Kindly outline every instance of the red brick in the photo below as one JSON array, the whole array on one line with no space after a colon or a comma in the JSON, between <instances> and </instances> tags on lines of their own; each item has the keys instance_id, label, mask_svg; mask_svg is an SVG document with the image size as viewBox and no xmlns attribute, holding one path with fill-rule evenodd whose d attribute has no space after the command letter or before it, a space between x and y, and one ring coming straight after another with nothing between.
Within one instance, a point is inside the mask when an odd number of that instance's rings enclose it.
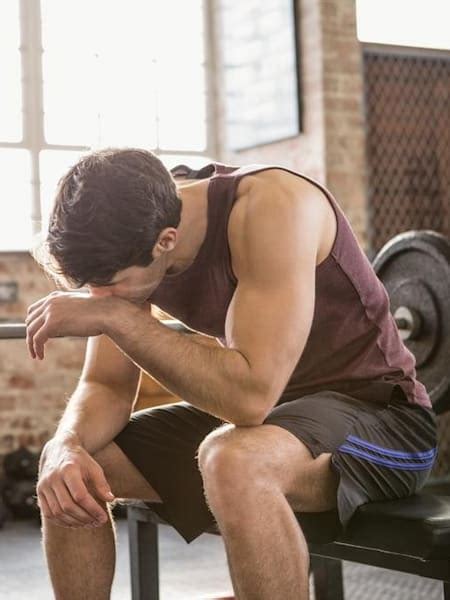
<instances>
[{"instance_id":1,"label":"red brick","mask_svg":"<svg viewBox=\"0 0 450 600\"><path fill-rule=\"evenodd\" d=\"M9 386L14 389L31 389L35 387L34 380L30 377L19 374L14 374L16 375L11 376L9 380Z\"/></svg>"}]
</instances>

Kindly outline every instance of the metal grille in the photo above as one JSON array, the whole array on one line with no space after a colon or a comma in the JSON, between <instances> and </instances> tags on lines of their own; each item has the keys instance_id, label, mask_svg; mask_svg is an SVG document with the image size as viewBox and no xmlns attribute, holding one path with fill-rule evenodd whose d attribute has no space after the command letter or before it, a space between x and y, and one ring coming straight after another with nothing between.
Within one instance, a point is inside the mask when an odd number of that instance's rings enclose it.
<instances>
[{"instance_id":1,"label":"metal grille","mask_svg":"<svg viewBox=\"0 0 450 600\"><path fill-rule=\"evenodd\" d=\"M394 235L412 229L433 229L450 237L450 52L432 51L386 46L366 45L363 49L366 118L368 179L369 253L372 257ZM432 480L448 476L450 461L450 413L446 413L438 419L439 454L432 473Z\"/></svg>"},{"instance_id":2,"label":"metal grille","mask_svg":"<svg viewBox=\"0 0 450 600\"><path fill-rule=\"evenodd\" d=\"M367 139L369 231L370 254L376 253L393 235L411 229L432 229L450 236L450 52L435 52L393 47L383 48L364 47L363 54Z\"/></svg>"}]
</instances>

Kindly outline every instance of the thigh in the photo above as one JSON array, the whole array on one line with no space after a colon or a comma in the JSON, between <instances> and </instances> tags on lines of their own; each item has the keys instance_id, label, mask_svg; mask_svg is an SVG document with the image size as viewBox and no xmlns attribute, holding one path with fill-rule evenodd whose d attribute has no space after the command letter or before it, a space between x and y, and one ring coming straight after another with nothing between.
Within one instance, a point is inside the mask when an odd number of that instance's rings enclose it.
<instances>
[{"instance_id":1,"label":"thigh","mask_svg":"<svg viewBox=\"0 0 450 600\"><path fill-rule=\"evenodd\" d=\"M206 437L199 449L199 464L206 487L211 494L216 489L223 497L224 491L232 490L234 496L244 496L250 490L261 495L278 491L284 495L293 509L297 511L319 511L328 510L336 506L337 475L330 467L331 454L324 453L315 459L308 447L298 436L280 426L270 423L265 423L259 426L243 427L226 424L216 429Z\"/></svg>"},{"instance_id":2,"label":"thigh","mask_svg":"<svg viewBox=\"0 0 450 600\"><path fill-rule=\"evenodd\" d=\"M279 425L265 423L259 428L262 434L263 461L270 465L271 472L270 476L276 479L292 509L296 512L320 512L334 509L337 504L337 491L339 479L331 464L332 452L322 452L316 458L308 445L308 440L304 441L297 435Z\"/></svg>"},{"instance_id":3,"label":"thigh","mask_svg":"<svg viewBox=\"0 0 450 600\"><path fill-rule=\"evenodd\" d=\"M133 499L138 499L153 502L161 502L159 495L121 449L115 442L111 442L92 456L97 463L101 466L113 493L116 498Z\"/></svg>"},{"instance_id":4,"label":"thigh","mask_svg":"<svg viewBox=\"0 0 450 600\"><path fill-rule=\"evenodd\" d=\"M307 446L314 459L324 453L333 453L342 443L355 424L360 420L363 415L366 423L377 423L384 407L361 401L340 393L331 391L323 391L275 406L263 423L277 425L289 432Z\"/></svg>"},{"instance_id":5,"label":"thigh","mask_svg":"<svg viewBox=\"0 0 450 600\"><path fill-rule=\"evenodd\" d=\"M211 524L212 517L204 503L203 485L197 462L197 450L203 439L215 428L222 425L223 421L198 409L186 402L179 402L140 410L133 413L128 424L112 441L116 444L145 480L158 495L163 503L152 505L152 510L175 527L186 540L191 540Z\"/></svg>"},{"instance_id":6,"label":"thigh","mask_svg":"<svg viewBox=\"0 0 450 600\"><path fill-rule=\"evenodd\" d=\"M159 479L166 477L176 478L177 469L186 469L189 464L196 465L196 453L199 445L206 435L224 422L200 410L186 402L178 402L139 410L133 413L126 427L112 440L143 474L152 472Z\"/></svg>"},{"instance_id":7,"label":"thigh","mask_svg":"<svg viewBox=\"0 0 450 600\"><path fill-rule=\"evenodd\" d=\"M426 479L431 469L436 454L435 441L435 426L431 413L416 405L411 405L396 398L388 398L385 404L366 401L335 392L325 391L276 406L265 421L269 424L275 424L291 433L307 446L316 460L327 460L327 465L339 478L337 490L337 507L341 523L346 526L359 505L372 501L380 501L408 496L416 492Z\"/></svg>"},{"instance_id":8,"label":"thigh","mask_svg":"<svg viewBox=\"0 0 450 600\"><path fill-rule=\"evenodd\" d=\"M281 440L289 436L300 445L299 451L295 453L286 446L285 462L279 465L283 477L287 477L286 497L294 510L298 512L319 512L337 508L337 494L339 483L339 474L333 464L333 455L351 429L364 408L367 418L376 421L377 415L382 409L376 405L365 407L362 402L340 393L324 391L318 394L310 395L278 405L273 409L265 420L264 425L281 429L284 435ZM305 447L308 451L311 460L303 460Z\"/></svg>"}]
</instances>

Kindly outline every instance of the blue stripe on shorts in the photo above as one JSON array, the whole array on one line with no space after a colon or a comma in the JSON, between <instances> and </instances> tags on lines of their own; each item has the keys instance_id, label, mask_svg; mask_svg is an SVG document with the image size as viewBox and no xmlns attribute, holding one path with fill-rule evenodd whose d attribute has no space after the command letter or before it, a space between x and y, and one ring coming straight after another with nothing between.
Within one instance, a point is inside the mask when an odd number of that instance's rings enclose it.
<instances>
[{"instance_id":1,"label":"blue stripe on shorts","mask_svg":"<svg viewBox=\"0 0 450 600\"><path fill-rule=\"evenodd\" d=\"M404 470L424 470L429 469L433 466L437 452L437 447L421 452L405 452L379 446L361 439L350 434L346 439L346 443L342 444L338 449L339 452L343 452L379 465Z\"/></svg>"}]
</instances>

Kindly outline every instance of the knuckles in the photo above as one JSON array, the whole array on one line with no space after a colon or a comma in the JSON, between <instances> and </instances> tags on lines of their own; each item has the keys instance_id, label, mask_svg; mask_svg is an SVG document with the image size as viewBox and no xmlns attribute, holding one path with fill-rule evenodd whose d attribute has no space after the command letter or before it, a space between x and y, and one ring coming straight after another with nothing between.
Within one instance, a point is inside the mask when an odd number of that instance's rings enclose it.
<instances>
[{"instance_id":1,"label":"knuckles","mask_svg":"<svg viewBox=\"0 0 450 600\"><path fill-rule=\"evenodd\" d=\"M72 493L72 496L74 500L76 503L80 503L84 501L86 498L87 497L85 493L81 492L76 492L76 491Z\"/></svg>"}]
</instances>

